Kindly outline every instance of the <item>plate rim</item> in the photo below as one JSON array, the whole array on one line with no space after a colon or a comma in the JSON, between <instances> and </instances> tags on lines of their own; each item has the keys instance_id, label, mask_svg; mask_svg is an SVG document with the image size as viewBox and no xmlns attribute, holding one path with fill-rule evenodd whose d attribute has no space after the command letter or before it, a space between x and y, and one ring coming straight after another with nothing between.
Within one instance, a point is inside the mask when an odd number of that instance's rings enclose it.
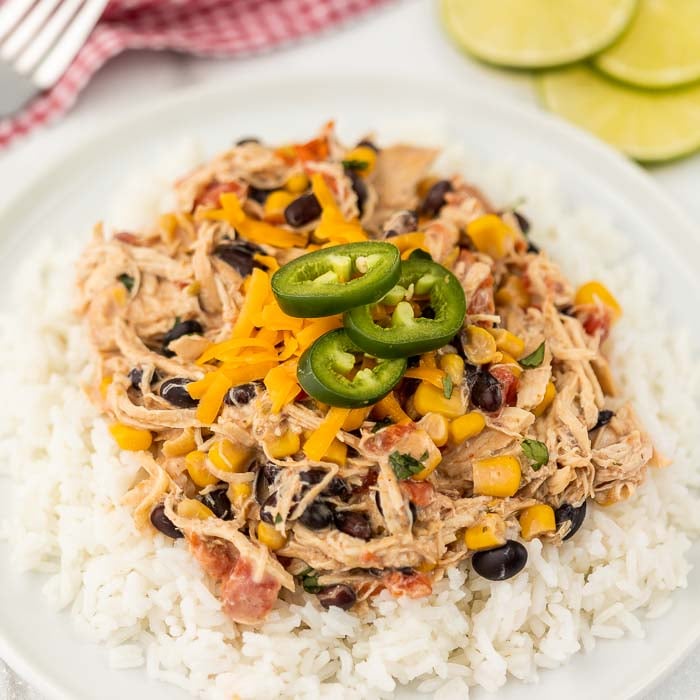
<instances>
[{"instance_id":1,"label":"plate rim","mask_svg":"<svg viewBox=\"0 0 700 700\"><path fill-rule=\"evenodd\" d=\"M357 85L366 90L368 83L378 87L391 81L392 90L401 85L420 94L421 85L433 92L445 90L455 99L478 103L508 117L520 119L524 129L530 126L538 130L548 130L579 153L586 153L607 167L606 178L620 178L635 187L640 196L645 195L659 211L663 210L676 231L695 245L700 254L700 231L687 211L641 167L592 135L534 105L525 103L509 96L484 91L477 86L456 85L443 77L429 82L425 79L353 72L342 74L343 85ZM242 93L288 87L290 79L298 85L314 86L338 81L338 74L320 72L301 77L290 72L274 78L233 78L225 80L208 80L194 85L176 88L166 95L156 96L115 116L103 119L88 131L80 141L56 153L12 195L0 211L0 231L7 224L21 217L33 192L62 171L79 168L83 161L92 157L95 150L102 148L101 141L122 133L180 105ZM27 657L0 626L0 657L16 672L49 700L71 700L66 690L32 658ZM687 627L678 644L653 666L642 669L639 677L626 693L618 695L619 700L637 698L655 687L688 656L694 646L700 642L700 619ZM690 269L675 241L657 236L658 241L689 276L690 282L700 290L700 278L690 275ZM62 613L50 612L57 617ZM24 577L32 572L22 572Z\"/></svg>"}]
</instances>

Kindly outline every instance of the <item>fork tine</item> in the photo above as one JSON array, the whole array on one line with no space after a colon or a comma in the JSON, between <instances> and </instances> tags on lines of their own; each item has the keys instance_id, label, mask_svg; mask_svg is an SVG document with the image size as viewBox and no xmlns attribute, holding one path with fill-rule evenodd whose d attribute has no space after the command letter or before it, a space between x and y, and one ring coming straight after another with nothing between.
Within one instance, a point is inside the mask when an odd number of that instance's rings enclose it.
<instances>
[{"instance_id":1,"label":"fork tine","mask_svg":"<svg viewBox=\"0 0 700 700\"><path fill-rule=\"evenodd\" d=\"M26 48L15 62L15 69L22 74L28 73L36 67L42 58L56 41L75 14L83 0L63 0L60 6Z\"/></svg>"},{"instance_id":2,"label":"fork tine","mask_svg":"<svg viewBox=\"0 0 700 700\"><path fill-rule=\"evenodd\" d=\"M7 0L0 8L0 41L12 30L17 23L33 5L35 0Z\"/></svg>"},{"instance_id":3,"label":"fork tine","mask_svg":"<svg viewBox=\"0 0 700 700\"><path fill-rule=\"evenodd\" d=\"M109 0L87 0L73 17L70 27L66 30L38 67L33 76L34 83L45 89L55 84L70 64L85 42L98 20Z\"/></svg>"},{"instance_id":4,"label":"fork tine","mask_svg":"<svg viewBox=\"0 0 700 700\"><path fill-rule=\"evenodd\" d=\"M0 50L0 57L6 60L12 61L19 53L32 39L41 28L52 13L61 0L40 0L20 22L12 33L7 39Z\"/></svg>"}]
</instances>

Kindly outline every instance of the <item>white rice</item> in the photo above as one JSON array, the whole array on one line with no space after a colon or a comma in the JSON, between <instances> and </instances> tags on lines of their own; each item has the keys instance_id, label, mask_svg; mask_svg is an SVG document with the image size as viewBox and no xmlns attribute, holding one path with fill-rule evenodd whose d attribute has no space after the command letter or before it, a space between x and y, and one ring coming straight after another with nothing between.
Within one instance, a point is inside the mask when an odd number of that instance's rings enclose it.
<instances>
[{"instance_id":1,"label":"white rice","mask_svg":"<svg viewBox=\"0 0 700 700\"><path fill-rule=\"evenodd\" d=\"M362 698L387 697L401 684L409 684L439 699L467 698L470 685L495 690L512 678L534 682L540 670L559 666L577 652L594 648L597 638L642 637L644 619L658 616L670 607L669 593L687 584L689 538L700 532L700 510L693 489L700 484L700 453L693 427L700 423L700 383L688 339L669 327L662 309L654 303L655 277L652 269L599 212L565 207L550 176L519 164L517 168L466 166L465 172L501 205L526 198L522 211L531 218L536 236L576 283L595 277L609 284L626 311L613 335L617 373L661 451L675 460L670 470L655 470L633 501L605 509L589 506L589 517L576 537L558 548L531 541L527 569L510 581L494 584L470 574L468 565L451 571L429 600L394 599L382 593L366 620L337 609L322 611L311 596L278 605L260 630L237 629L220 610L202 572L181 541L141 536L134 528L129 510L119 503L139 468L132 454L119 454L102 420L81 393L81 384L90 380L84 332L71 314L74 252L46 245L19 271L12 310L0 319L0 334L19 333L21 341L0 338L0 380L4 395L23 398L0 408L0 464L16 481L15 510L5 527L18 569L46 572L45 596L54 609L68 608L76 628L86 636L109 647L109 663L115 668L145 667L147 674L211 699L294 697ZM124 224L147 221L169 199L165 179L151 173L131 181L115 207ZM171 156L167 176L187 170L188 164L173 165ZM195 152L189 147L180 150L189 160Z\"/></svg>"}]
</instances>

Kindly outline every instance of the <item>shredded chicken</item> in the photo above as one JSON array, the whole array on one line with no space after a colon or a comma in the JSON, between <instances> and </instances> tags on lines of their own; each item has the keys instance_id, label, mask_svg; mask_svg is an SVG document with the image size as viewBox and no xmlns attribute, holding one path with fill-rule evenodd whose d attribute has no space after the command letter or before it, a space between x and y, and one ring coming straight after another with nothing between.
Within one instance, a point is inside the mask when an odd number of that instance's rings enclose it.
<instances>
[{"instance_id":1,"label":"shredded chicken","mask_svg":"<svg viewBox=\"0 0 700 700\"><path fill-rule=\"evenodd\" d=\"M589 498L603 506L629 498L643 482L648 464L663 464L629 404L621 400L603 347L615 315L601 303L574 305L575 291L554 261L528 244L524 221L512 211L501 213L479 190L459 176L439 181L445 199L423 206L436 149L401 144L375 151L371 162L360 162L337 140L330 122L312 141L274 148L252 141L235 146L176 182L178 208L142 232L118 231L108 238L98 225L77 271L78 305L95 352L95 383L88 392L113 423L115 438L124 449L139 449L142 469L125 499L140 529L184 538L234 622L258 625L272 609L282 588L322 592L341 585L346 607L386 588L395 596L425 597L448 568L470 557L486 522L498 523L491 536L513 540L538 536L558 544L573 525L568 521L529 533L519 518L534 505L554 510L581 507ZM458 333L449 344L412 360L413 379L404 378L385 401L355 412L328 436L329 408L300 391L295 372L302 352L324 331L340 326L340 317L318 330L319 320L285 316L268 289L275 268L342 236L391 238L396 234L412 241L455 275L465 295L467 332ZM336 206L331 212L327 200L294 227L264 202L272 190L288 189L278 197L314 199L321 178ZM519 469L506 495L483 486L484 459ZM337 238L316 240L319 221L337 223ZM476 220L482 227L498 222L487 240L470 234ZM416 314L428 313L425 299L407 296ZM306 449L314 437L323 443L325 452ZM470 337L481 338L481 347L470 347ZM418 400L419 388L434 398Z\"/></svg>"}]
</instances>

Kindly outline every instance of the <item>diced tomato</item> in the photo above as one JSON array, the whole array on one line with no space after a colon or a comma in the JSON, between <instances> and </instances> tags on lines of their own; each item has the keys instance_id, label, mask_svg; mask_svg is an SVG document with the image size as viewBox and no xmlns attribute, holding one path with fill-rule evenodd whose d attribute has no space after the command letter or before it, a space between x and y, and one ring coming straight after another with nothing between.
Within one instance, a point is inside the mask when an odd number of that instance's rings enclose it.
<instances>
[{"instance_id":1,"label":"diced tomato","mask_svg":"<svg viewBox=\"0 0 700 700\"><path fill-rule=\"evenodd\" d=\"M113 237L117 240L128 245L139 246L144 244L144 241L140 237L135 234L127 232L116 232Z\"/></svg>"},{"instance_id":2,"label":"diced tomato","mask_svg":"<svg viewBox=\"0 0 700 700\"><path fill-rule=\"evenodd\" d=\"M392 571L382 576L382 581L387 590L395 597L400 597L405 595L411 598L419 598L429 596L432 592L432 584L430 579L426 574L417 572L408 573L404 573L400 571Z\"/></svg>"},{"instance_id":3,"label":"diced tomato","mask_svg":"<svg viewBox=\"0 0 700 700\"><path fill-rule=\"evenodd\" d=\"M239 557L234 568L222 583L221 590L221 597L224 611L236 622L247 624L255 624L264 619L273 607L282 584L268 573L264 573L260 581L256 581L253 577L253 567L248 560Z\"/></svg>"},{"instance_id":4,"label":"diced tomato","mask_svg":"<svg viewBox=\"0 0 700 700\"><path fill-rule=\"evenodd\" d=\"M400 440L405 437L410 433L416 430L415 426L411 424L402 424L398 425L391 425L379 431L367 440L367 448L379 454L385 454L391 452Z\"/></svg>"},{"instance_id":5,"label":"diced tomato","mask_svg":"<svg viewBox=\"0 0 700 700\"><path fill-rule=\"evenodd\" d=\"M202 205L212 207L218 207L220 195L226 193L233 193L239 196L244 194L246 186L239 182L222 183L215 182L208 185L198 196L195 201L195 206Z\"/></svg>"},{"instance_id":6,"label":"diced tomato","mask_svg":"<svg viewBox=\"0 0 700 700\"><path fill-rule=\"evenodd\" d=\"M589 305L582 307L577 312L577 316L587 334L591 335L595 335L599 334L602 342L608 337L612 323L612 315L609 309L601 305Z\"/></svg>"},{"instance_id":7,"label":"diced tomato","mask_svg":"<svg viewBox=\"0 0 700 700\"><path fill-rule=\"evenodd\" d=\"M494 291L493 287L494 281L490 275L481 284L475 291L469 302L467 313L471 315L478 314L494 314L495 310Z\"/></svg>"},{"instance_id":8,"label":"diced tomato","mask_svg":"<svg viewBox=\"0 0 700 700\"><path fill-rule=\"evenodd\" d=\"M295 144L294 148L298 158L302 161L324 161L328 156L329 149L326 138L315 138L305 143L299 144Z\"/></svg>"},{"instance_id":9,"label":"diced tomato","mask_svg":"<svg viewBox=\"0 0 700 700\"><path fill-rule=\"evenodd\" d=\"M503 398L503 404L507 406L515 406L517 403L517 396L519 383L519 379L505 366L498 366L490 369L490 373L499 381Z\"/></svg>"},{"instance_id":10,"label":"diced tomato","mask_svg":"<svg viewBox=\"0 0 700 700\"><path fill-rule=\"evenodd\" d=\"M402 491L416 506L423 507L428 506L433 500L435 492L433 486L428 482L424 481L402 480L399 485Z\"/></svg>"},{"instance_id":11,"label":"diced tomato","mask_svg":"<svg viewBox=\"0 0 700 700\"><path fill-rule=\"evenodd\" d=\"M238 553L231 543L222 540L207 538L202 538L195 534L190 534L188 538L191 552L208 575L215 579L219 580L229 575L233 569L238 558Z\"/></svg>"}]
</instances>

